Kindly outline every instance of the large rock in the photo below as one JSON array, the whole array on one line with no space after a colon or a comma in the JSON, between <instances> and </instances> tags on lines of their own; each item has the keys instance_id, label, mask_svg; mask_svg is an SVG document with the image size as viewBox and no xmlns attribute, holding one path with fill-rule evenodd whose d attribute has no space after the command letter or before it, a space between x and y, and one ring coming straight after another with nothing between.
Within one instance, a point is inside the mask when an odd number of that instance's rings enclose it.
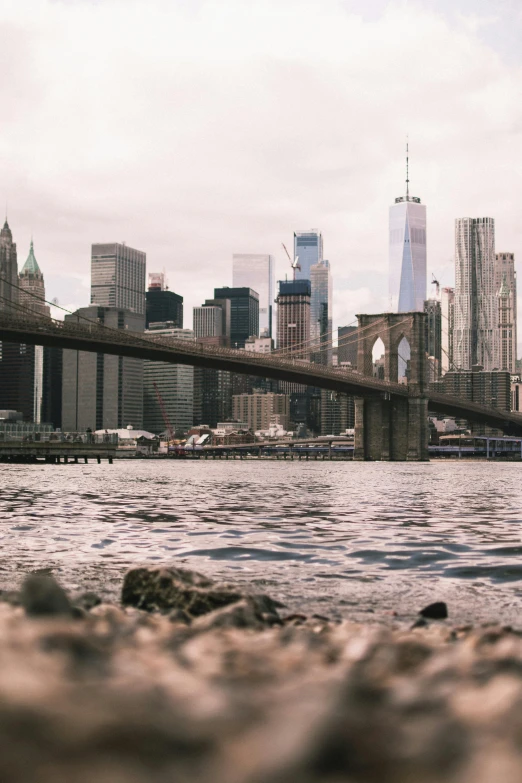
<instances>
[{"instance_id":1,"label":"large rock","mask_svg":"<svg viewBox=\"0 0 522 783\"><path fill-rule=\"evenodd\" d=\"M162 611L180 610L192 617L198 617L246 599L255 602L256 612L260 617L272 618L276 623L279 619L276 608L278 604L267 596L263 595L250 596L242 593L230 585L221 585L210 580L197 572L188 569L178 568L137 568L130 571L125 575L122 591L122 603L149 611L157 610Z\"/></svg>"},{"instance_id":2,"label":"large rock","mask_svg":"<svg viewBox=\"0 0 522 783\"><path fill-rule=\"evenodd\" d=\"M65 591L52 576L33 574L27 577L23 583L20 595L20 600L27 614L34 617L41 617L57 615L70 617L74 615L73 607Z\"/></svg>"}]
</instances>

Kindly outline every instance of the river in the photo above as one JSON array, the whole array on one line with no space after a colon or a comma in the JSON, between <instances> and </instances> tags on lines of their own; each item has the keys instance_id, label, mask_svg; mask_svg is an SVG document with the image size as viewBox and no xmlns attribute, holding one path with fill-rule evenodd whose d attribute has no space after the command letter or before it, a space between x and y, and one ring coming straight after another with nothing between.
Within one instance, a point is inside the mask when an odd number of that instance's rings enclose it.
<instances>
[{"instance_id":1,"label":"river","mask_svg":"<svg viewBox=\"0 0 522 783\"><path fill-rule=\"evenodd\" d=\"M137 564L183 565L235 583L250 583L285 602L289 610L313 611L332 617L385 620L396 615L406 620L434 599L447 601L452 621L473 622L497 620L518 625L522 603L522 465L450 461L423 463L394 463L234 461L121 461L110 465L2 465L0 475L0 588L16 587L26 573L42 569L54 574L69 590L91 589L114 599L126 569Z\"/></svg>"}]
</instances>

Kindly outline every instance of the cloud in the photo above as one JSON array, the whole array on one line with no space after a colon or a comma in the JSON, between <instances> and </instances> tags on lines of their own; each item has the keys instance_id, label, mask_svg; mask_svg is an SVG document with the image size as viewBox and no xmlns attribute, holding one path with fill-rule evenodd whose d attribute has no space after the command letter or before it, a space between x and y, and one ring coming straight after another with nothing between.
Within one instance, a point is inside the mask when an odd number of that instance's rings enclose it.
<instances>
[{"instance_id":1,"label":"cloud","mask_svg":"<svg viewBox=\"0 0 522 783\"><path fill-rule=\"evenodd\" d=\"M233 252L269 252L277 256L281 278L286 269L280 242L291 244L292 231L316 226L323 231L325 252L333 268L336 318L347 323L360 308L378 311L386 300L388 207L404 189L403 150L406 133L410 137L412 190L428 207L428 270L443 274L442 285L450 285L455 216L495 216L498 248L521 254L522 231L517 208L522 199L519 156L522 114L519 65L505 63L474 31L418 4L391 3L383 14L367 19L355 2L348 8L339 0L181 2L105 0L101 3L32 0L1 4L0 99L5 110L0 156L11 224L22 258L33 232L40 264L47 279L48 295L79 306L88 303L88 287L77 282L88 279L91 242L124 241L147 252L149 271L166 268L171 288L185 296L186 325L191 325L191 307L210 296L214 286L230 284Z\"/></svg>"}]
</instances>

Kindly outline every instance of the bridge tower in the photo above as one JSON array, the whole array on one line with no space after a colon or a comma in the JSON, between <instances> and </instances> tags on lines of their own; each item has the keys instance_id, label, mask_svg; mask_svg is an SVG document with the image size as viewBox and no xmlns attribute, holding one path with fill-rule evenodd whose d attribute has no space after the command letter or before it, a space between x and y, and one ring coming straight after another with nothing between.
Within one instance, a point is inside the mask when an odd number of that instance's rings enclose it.
<instances>
[{"instance_id":1,"label":"bridge tower","mask_svg":"<svg viewBox=\"0 0 522 783\"><path fill-rule=\"evenodd\" d=\"M408 382L409 397L393 397L384 391L372 397L355 397L355 443L354 460L419 461L428 460L428 400L426 395L427 365L425 346L425 314L420 312L405 313L389 313L374 315L358 315L359 331L357 368L359 373L372 376L374 372L372 350L379 337L384 345L384 380L394 383L398 383L399 359L399 345L405 337L410 347Z\"/></svg>"}]
</instances>

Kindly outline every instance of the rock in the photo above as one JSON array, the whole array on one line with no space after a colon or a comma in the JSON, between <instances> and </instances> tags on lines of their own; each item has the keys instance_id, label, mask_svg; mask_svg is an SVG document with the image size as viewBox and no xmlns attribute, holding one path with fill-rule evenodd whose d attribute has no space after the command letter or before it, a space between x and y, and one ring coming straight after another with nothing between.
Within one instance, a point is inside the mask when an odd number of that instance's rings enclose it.
<instances>
[{"instance_id":1,"label":"rock","mask_svg":"<svg viewBox=\"0 0 522 783\"><path fill-rule=\"evenodd\" d=\"M216 610L198 618L191 624L191 631L204 631L212 629L222 629L229 628L261 630L272 625L276 622L280 622L278 617L274 621L274 615L263 612L255 597L249 596L235 603Z\"/></svg>"},{"instance_id":2,"label":"rock","mask_svg":"<svg viewBox=\"0 0 522 783\"><path fill-rule=\"evenodd\" d=\"M89 611L96 606L100 605L102 603L102 599L94 592L87 591L81 594L74 599L75 606L79 607L84 610Z\"/></svg>"},{"instance_id":3,"label":"rock","mask_svg":"<svg viewBox=\"0 0 522 783\"><path fill-rule=\"evenodd\" d=\"M122 591L122 603L149 611L158 610L163 612L180 609L191 617L198 617L242 600L245 596L236 589L228 585L219 585L195 571L179 568L137 568L130 571L125 575ZM276 610L277 602L264 595L255 596L256 606L258 612L279 619Z\"/></svg>"},{"instance_id":4,"label":"rock","mask_svg":"<svg viewBox=\"0 0 522 783\"><path fill-rule=\"evenodd\" d=\"M32 574L25 579L20 594L20 601L25 610L27 615L34 617L55 615L73 617L73 607L66 593L52 576Z\"/></svg>"},{"instance_id":5,"label":"rock","mask_svg":"<svg viewBox=\"0 0 522 783\"><path fill-rule=\"evenodd\" d=\"M445 602L435 602L422 609L419 613L422 617L430 619L446 619L448 616L448 611L447 606Z\"/></svg>"}]
</instances>

